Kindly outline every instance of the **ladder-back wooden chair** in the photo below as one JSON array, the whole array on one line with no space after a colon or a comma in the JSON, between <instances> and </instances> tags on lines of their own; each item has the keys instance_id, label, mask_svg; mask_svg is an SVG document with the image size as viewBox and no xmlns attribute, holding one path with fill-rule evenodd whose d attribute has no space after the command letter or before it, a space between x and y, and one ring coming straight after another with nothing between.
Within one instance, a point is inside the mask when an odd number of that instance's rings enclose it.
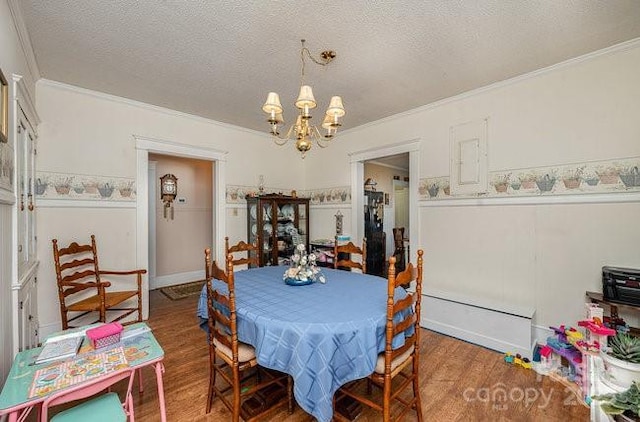
<instances>
[{"instance_id":1,"label":"ladder-back wooden chair","mask_svg":"<svg viewBox=\"0 0 640 422\"><path fill-rule=\"evenodd\" d=\"M347 268L350 270L357 269L361 270L363 274L366 273L366 247L367 241L365 237L361 248L350 242L344 245L338 245L338 236L336 236L334 246L334 269L343 268ZM360 262L352 260L353 255L361 255L361 260ZM344 254L348 254L349 258L347 259L341 258Z\"/></svg>"},{"instance_id":2,"label":"ladder-back wooden chair","mask_svg":"<svg viewBox=\"0 0 640 422\"><path fill-rule=\"evenodd\" d=\"M128 368L103 376L99 376L91 380L53 394L44 401L40 416L41 421L62 422L92 421L99 422L115 422L134 421L134 411L132 395L132 387L135 370ZM122 380L128 380L128 386L122 403L117 393L111 392L100 395L96 395ZM49 408L54 406L91 397L90 400L82 402L57 414L50 419L48 418Z\"/></svg>"},{"instance_id":3,"label":"ladder-back wooden chair","mask_svg":"<svg viewBox=\"0 0 640 422\"><path fill-rule=\"evenodd\" d=\"M257 267L259 266L258 255L258 248L255 244L251 244L241 241L233 246L229 246L229 238L225 236L225 258L231 254L234 268L241 265L247 265L248 268ZM246 256L240 257L235 256L236 253L246 253Z\"/></svg>"},{"instance_id":4,"label":"ladder-back wooden chair","mask_svg":"<svg viewBox=\"0 0 640 422\"><path fill-rule=\"evenodd\" d=\"M415 410L419 422L423 420L422 415L419 380L420 312L422 281L423 251L418 250L417 269L410 262L404 272L395 275L395 256L389 259L386 319L385 344L385 351L379 355L374 371L369 377L349 383L342 387L334 397L334 404L345 395L382 413L382 418L384 422L405 420L407 411ZM415 280L415 291L407 291L407 297L400 299L395 298L396 287L409 284ZM402 332L405 336L404 344L396 349L392 347L392 339ZM382 390L381 402L373 400L371 394L371 383ZM413 395L410 399L402 394L408 386L413 386ZM338 412L333 412L336 420L348 420ZM393 404L399 404L394 409L393 418L391 412ZM393 382L396 377L403 378L397 382ZM362 387L363 382L367 382L367 388Z\"/></svg>"},{"instance_id":5,"label":"ladder-back wooden chair","mask_svg":"<svg viewBox=\"0 0 640 422\"><path fill-rule=\"evenodd\" d=\"M109 322L118 321L137 312L135 320L129 322L142 322L142 276L147 271L143 269L128 271L108 271L99 269L96 241L95 236L91 234L91 244L83 245L73 242L67 247L60 248L57 239L53 239L53 252L59 297L62 326L64 330L75 327L69 324L75 320L91 313L97 313L98 317L96 321L82 321L81 326L94 322ZM131 276L136 276L136 290L116 291L107 291L112 282L103 279L102 276L128 276L131 282ZM126 302L132 303L127 306Z\"/></svg>"},{"instance_id":6,"label":"ladder-back wooden chair","mask_svg":"<svg viewBox=\"0 0 640 422\"><path fill-rule=\"evenodd\" d=\"M209 382L206 409L206 414L210 413L213 401L217 396L232 413L231 421L236 422L240 420L249 421L265 420L265 416L288 403L289 413L293 413L293 394L291 377L286 374L262 368L258 364L253 346L238 341L235 290L232 257L228 255L226 261L226 272L219 268L211 258L211 249L206 249L205 254L208 318L209 370ZM225 382L216 384L217 375Z\"/></svg>"}]
</instances>

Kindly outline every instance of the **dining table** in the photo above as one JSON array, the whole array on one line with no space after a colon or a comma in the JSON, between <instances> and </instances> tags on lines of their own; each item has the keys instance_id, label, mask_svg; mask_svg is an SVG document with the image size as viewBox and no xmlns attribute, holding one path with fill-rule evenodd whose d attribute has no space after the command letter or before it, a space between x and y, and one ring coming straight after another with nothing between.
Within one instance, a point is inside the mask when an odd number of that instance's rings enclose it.
<instances>
[{"instance_id":1,"label":"dining table","mask_svg":"<svg viewBox=\"0 0 640 422\"><path fill-rule=\"evenodd\" d=\"M379 353L384 351L387 297L387 279L361 273L322 268L326 282L316 282L306 285L289 285L283 281L285 266L267 266L234 272L238 340L254 346L257 362L262 366L292 375L295 401L307 412L321 422L332 420L334 393L347 382L365 377L373 373ZM205 284L200 296L197 312L202 328L207 331L207 300ZM393 348L404 345L404 334L400 333L393 339ZM397 299L406 296L405 289L398 287L395 293ZM213 289L226 289L226 285L214 279Z\"/></svg>"}]
</instances>

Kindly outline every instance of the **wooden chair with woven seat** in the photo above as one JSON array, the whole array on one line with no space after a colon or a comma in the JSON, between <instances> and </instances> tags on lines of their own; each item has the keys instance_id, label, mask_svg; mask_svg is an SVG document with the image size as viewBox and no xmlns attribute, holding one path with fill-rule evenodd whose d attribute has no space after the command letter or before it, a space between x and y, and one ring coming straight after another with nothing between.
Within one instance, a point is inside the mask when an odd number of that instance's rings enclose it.
<instances>
[{"instance_id":1,"label":"wooden chair with woven seat","mask_svg":"<svg viewBox=\"0 0 640 422\"><path fill-rule=\"evenodd\" d=\"M364 237L362 247L358 247L354 243L350 242L344 245L338 245L338 237L336 235L334 245L334 269L343 268L349 268L349 270L357 269L361 270L363 274L366 273L366 247L367 241ZM360 262L351 259L353 254L362 256ZM339 258L346 256L343 254L348 254L348 258Z\"/></svg>"},{"instance_id":2,"label":"wooden chair with woven seat","mask_svg":"<svg viewBox=\"0 0 640 422\"><path fill-rule=\"evenodd\" d=\"M385 342L385 351L379 355L374 371L369 377L351 382L340 388L334 397L334 404L343 397L347 396L382 413L383 422L404 421L408 411L415 410L419 422L423 421L420 396L419 377L420 312L423 259L423 250L418 250L417 269L409 262L405 271L395 274L395 256L389 258ZM408 284L415 280L415 291L407 291L407 297L395 300L395 290L400 286ZM394 350L392 346L392 339L402 332L405 336L404 344ZM374 400L371 391L371 384L379 387L382 393L378 400ZM413 395L410 399L402 394L409 386L413 386ZM348 420L338 412L334 412L334 418L339 421ZM395 414L392 418L391 412L393 403L399 404L401 409L394 408ZM403 378L397 382L393 382L396 377Z\"/></svg>"},{"instance_id":3,"label":"wooden chair with woven seat","mask_svg":"<svg viewBox=\"0 0 640 422\"><path fill-rule=\"evenodd\" d=\"M97 321L87 321L83 318L80 325L84 325L94 322L109 322L118 321L137 312L135 320L129 322L142 322L142 276L147 271L143 269L128 271L108 271L99 269L96 241L95 236L91 234L91 244L83 245L73 242L67 247L59 248L57 239L53 239L53 252L59 297L62 326L64 330L75 327L69 324L75 320L91 313L98 313ZM116 291L107 291L112 282L103 279L102 276L130 276L136 276L136 290ZM107 317L107 313L114 314L112 319ZM126 302L135 302L126 306Z\"/></svg>"},{"instance_id":4,"label":"wooden chair with woven seat","mask_svg":"<svg viewBox=\"0 0 640 422\"><path fill-rule=\"evenodd\" d=\"M135 370L128 368L105 375L99 376L70 388L59 391L46 398L42 406L39 420L55 422L75 422L79 421L114 422L134 421L134 412L132 394L132 387ZM122 380L128 380L128 386L122 403L117 393L111 391L101 395L97 394ZM55 406L74 401L88 398L93 397L89 400L82 402L55 415L50 419L48 418L49 408Z\"/></svg>"},{"instance_id":5,"label":"wooden chair with woven seat","mask_svg":"<svg viewBox=\"0 0 640 422\"><path fill-rule=\"evenodd\" d=\"M234 268L241 265L247 265L247 268L255 267L259 267L258 256L258 249L256 245L241 241L233 246L229 246L229 238L225 236L225 257L232 255L232 261ZM237 257L233 254L239 253L243 253L246 252L246 256L241 257Z\"/></svg>"},{"instance_id":6,"label":"wooden chair with woven seat","mask_svg":"<svg viewBox=\"0 0 640 422\"><path fill-rule=\"evenodd\" d=\"M289 413L293 413L293 398L292 381L289 375L263 368L258 365L254 348L250 345L238 341L235 290L232 257L230 253L226 259L226 272L219 268L211 258L211 249L205 249L205 256L208 317L209 373L209 382L206 409L206 414L210 413L213 401L217 396L231 412L233 422L243 420L247 422L261 420L282 406L288 404ZM215 383L218 374L226 385L222 388Z\"/></svg>"}]
</instances>

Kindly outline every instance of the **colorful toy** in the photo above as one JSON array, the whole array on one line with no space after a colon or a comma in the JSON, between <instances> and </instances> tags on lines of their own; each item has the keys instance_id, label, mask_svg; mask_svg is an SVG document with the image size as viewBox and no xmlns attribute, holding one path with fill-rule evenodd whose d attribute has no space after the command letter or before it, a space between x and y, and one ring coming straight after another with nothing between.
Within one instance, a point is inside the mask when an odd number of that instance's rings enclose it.
<instances>
[{"instance_id":1,"label":"colorful toy","mask_svg":"<svg viewBox=\"0 0 640 422\"><path fill-rule=\"evenodd\" d=\"M530 369L532 368L532 364L528 358L524 357L524 359L520 354L516 354L514 357L511 353L507 352L504 357L504 361L507 363L513 364L521 366L526 369Z\"/></svg>"},{"instance_id":2,"label":"colorful toy","mask_svg":"<svg viewBox=\"0 0 640 422\"><path fill-rule=\"evenodd\" d=\"M507 352L504 357L504 361L507 363L513 363L514 361L514 356Z\"/></svg>"}]
</instances>

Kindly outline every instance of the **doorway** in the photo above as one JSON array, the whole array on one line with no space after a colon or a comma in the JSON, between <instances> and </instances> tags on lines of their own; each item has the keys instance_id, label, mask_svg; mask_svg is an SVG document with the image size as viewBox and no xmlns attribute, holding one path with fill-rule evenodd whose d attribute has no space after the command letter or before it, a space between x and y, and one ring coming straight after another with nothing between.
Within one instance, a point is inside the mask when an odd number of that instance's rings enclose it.
<instances>
[{"instance_id":1,"label":"doorway","mask_svg":"<svg viewBox=\"0 0 640 422\"><path fill-rule=\"evenodd\" d=\"M223 259L223 251L216 246L224 243L226 197L225 193L226 183L226 172L225 168L227 152L206 148L191 146L134 135L136 146L137 171L136 175L137 185L136 212L136 264L138 268L149 268L149 197L150 193L149 168L149 154L158 154L177 157L193 158L213 162L212 181L212 235L212 251L216 259ZM149 278L145 277L143 281L143 319L148 319L149 313Z\"/></svg>"},{"instance_id":2,"label":"doorway","mask_svg":"<svg viewBox=\"0 0 640 422\"><path fill-rule=\"evenodd\" d=\"M363 239L365 230L364 215L362 211L365 206L364 183L366 179L365 174L365 165L374 162L382 163L393 170L394 164L389 164L389 161L397 160L408 161L406 168L408 172L407 190L405 194L408 198L408 223L405 229L405 236L410 244L418 245L419 234L417 193L420 170L420 140L418 139L379 148L357 152L351 154L352 222L353 239ZM394 245L392 228L395 224L395 206L391 207L391 197L389 208L385 208L385 212L394 216L387 224L390 230L387 235L386 260L394 251L388 251ZM387 191L396 193L392 179L388 183Z\"/></svg>"},{"instance_id":3,"label":"doorway","mask_svg":"<svg viewBox=\"0 0 640 422\"><path fill-rule=\"evenodd\" d=\"M150 290L204 280L204 271L202 263L202 251L213 244L213 203L212 199L215 162L169 155L149 154L149 265L148 269ZM160 177L169 174L177 177L177 189L175 197L171 202L163 202L160 196Z\"/></svg>"}]
</instances>

